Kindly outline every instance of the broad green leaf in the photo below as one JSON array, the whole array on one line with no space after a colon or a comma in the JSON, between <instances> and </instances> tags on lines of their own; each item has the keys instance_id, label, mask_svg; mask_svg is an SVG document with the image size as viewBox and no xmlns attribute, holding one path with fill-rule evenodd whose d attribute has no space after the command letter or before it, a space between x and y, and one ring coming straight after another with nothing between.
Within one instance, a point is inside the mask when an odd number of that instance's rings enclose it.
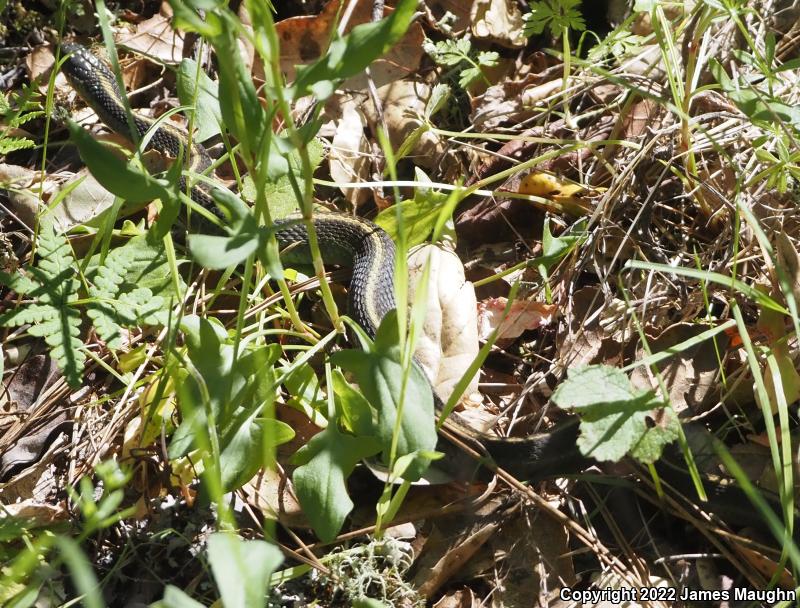
<instances>
[{"instance_id":1,"label":"broad green leaf","mask_svg":"<svg viewBox=\"0 0 800 608\"><path fill-rule=\"evenodd\" d=\"M182 590L172 585L167 585L165 589L163 599L152 605L153 608L205 608L205 606L192 598Z\"/></svg>"},{"instance_id":2,"label":"broad green leaf","mask_svg":"<svg viewBox=\"0 0 800 608\"><path fill-rule=\"evenodd\" d=\"M652 392L634 388L625 373L616 368L603 365L593 365L569 371L569 377L557 389L552 397L553 402L561 408L573 410L580 415L581 420L578 447L584 455L603 461L617 461L629 454L645 463L651 463L659 458L664 447L676 439L679 433L678 422L672 410Z\"/></svg>"},{"instance_id":3,"label":"broad green leaf","mask_svg":"<svg viewBox=\"0 0 800 608\"><path fill-rule=\"evenodd\" d=\"M244 540L240 537L230 533L219 532L211 535L208 540L208 560L224 606L232 608L262 608L265 604L269 578L273 571L283 562L283 555L279 549L266 541L258 540Z\"/></svg>"},{"instance_id":4,"label":"broad green leaf","mask_svg":"<svg viewBox=\"0 0 800 608\"><path fill-rule=\"evenodd\" d=\"M432 389L424 373L414 361L406 372L401 364L396 311L391 311L384 318L378 330L375 341L364 350L345 350L333 354L331 358L333 363L352 373L367 400L377 411L378 422L377 433L383 447L384 460L388 461L389 452L401 403L404 376L407 376L397 446L397 456L434 451L437 441L434 414ZM421 456L416 467L408 467L407 480L417 480L430 462Z\"/></svg>"},{"instance_id":5,"label":"broad green leaf","mask_svg":"<svg viewBox=\"0 0 800 608\"><path fill-rule=\"evenodd\" d=\"M226 190L218 188L212 192L212 196L219 207L225 210L231 219L230 227L226 228L229 236L207 235L190 235L188 247L197 261L208 268L221 269L233 266L243 262L252 254L257 254L260 260L265 266L271 277L279 279L284 276L277 245L274 240L269 238L270 228L260 227L252 213L238 197Z\"/></svg>"},{"instance_id":6,"label":"broad green leaf","mask_svg":"<svg viewBox=\"0 0 800 608\"><path fill-rule=\"evenodd\" d=\"M267 182L264 186L265 196L268 202L271 219L276 220L283 219L295 213L299 210L297 198L291 186L289 178L284 175L271 183ZM324 155L324 150L319 140L313 139L307 147L313 172L319 166ZM288 154L288 162L287 171L291 171L298 175L301 170L301 165L298 153L293 151ZM249 196L244 196L249 200L256 200L251 179L249 182L251 189ZM245 183L247 188L248 181L246 178Z\"/></svg>"},{"instance_id":7,"label":"broad green leaf","mask_svg":"<svg viewBox=\"0 0 800 608\"><path fill-rule=\"evenodd\" d=\"M323 100L330 96L340 82L361 72L375 60L384 54L402 38L412 21L418 4L417 0L400 0L392 14L378 22L358 25L348 34L332 42L326 55L312 64L298 68L296 80L289 90L289 96L296 100L312 92L318 99Z\"/></svg>"},{"instance_id":8,"label":"broad green leaf","mask_svg":"<svg viewBox=\"0 0 800 608\"><path fill-rule=\"evenodd\" d=\"M373 411L364 397L348 383L340 370L334 369L332 373L332 385L338 410L341 414L341 422L345 429L359 436L370 436L376 433L372 418Z\"/></svg>"},{"instance_id":9,"label":"broad green leaf","mask_svg":"<svg viewBox=\"0 0 800 608\"><path fill-rule=\"evenodd\" d=\"M414 199L401 202L380 212L376 217L374 221L388 233L393 239L397 239L402 230L409 248L426 241L434 230L442 213L447 213L447 218L451 215L459 199L456 191L449 194L436 191L432 188L416 188L414 195ZM416 178L421 181L429 181L428 177L418 168Z\"/></svg>"},{"instance_id":10,"label":"broad green leaf","mask_svg":"<svg viewBox=\"0 0 800 608\"><path fill-rule=\"evenodd\" d=\"M97 181L111 193L133 203L141 203L157 199L168 200L172 195L166 186L166 183L151 176L147 172L133 167L131 163L125 162L110 152L106 146L98 142L87 132L72 120L68 120L67 124L73 141L78 147L81 157Z\"/></svg>"},{"instance_id":11,"label":"broad green leaf","mask_svg":"<svg viewBox=\"0 0 800 608\"><path fill-rule=\"evenodd\" d=\"M381 448L378 441L370 437L357 437L341 433L334 424L329 424L327 428L313 437L308 443L295 454L293 462L302 464L294 472L292 478L296 493L305 513L318 537L325 542L331 541L338 535L345 519L354 506L347 492L346 480L358 462L362 459L376 454Z\"/></svg>"},{"instance_id":12,"label":"broad green leaf","mask_svg":"<svg viewBox=\"0 0 800 608\"><path fill-rule=\"evenodd\" d=\"M181 104L189 106L194 105L196 109L194 123L196 130L196 139L202 142L219 133L222 120L218 99L218 83L210 79L204 70L198 70L197 62L190 59L184 59L180 64L177 74L177 90Z\"/></svg>"}]
</instances>

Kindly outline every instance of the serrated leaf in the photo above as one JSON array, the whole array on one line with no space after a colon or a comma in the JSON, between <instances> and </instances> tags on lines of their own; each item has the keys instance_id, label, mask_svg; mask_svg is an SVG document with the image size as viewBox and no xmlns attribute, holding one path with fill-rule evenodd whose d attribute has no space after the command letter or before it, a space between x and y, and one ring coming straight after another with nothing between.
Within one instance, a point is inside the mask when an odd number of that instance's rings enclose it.
<instances>
[{"instance_id":1,"label":"serrated leaf","mask_svg":"<svg viewBox=\"0 0 800 608\"><path fill-rule=\"evenodd\" d=\"M482 73L480 69L476 67L469 67L462 70L459 76L459 86L464 89L468 88L472 83L481 78Z\"/></svg>"},{"instance_id":2,"label":"serrated leaf","mask_svg":"<svg viewBox=\"0 0 800 608\"><path fill-rule=\"evenodd\" d=\"M79 282L74 277L75 262L71 247L64 236L55 232L52 222L44 218L40 225L38 244L38 259L37 266L29 269L27 277L21 278L17 275L1 275L0 281L21 287L34 301L0 315L0 325L11 326L31 324L27 332L32 336L42 337L51 348L51 353L71 386L79 386L85 359L80 338L81 313L71 304L78 300Z\"/></svg>"},{"instance_id":3,"label":"serrated leaf","mask_svg":"<svg viewBox=\"0 0 800 608\"><path fill-rule=\"evenodd\" d=\"M603 461L618 461L628 453L646 463L652 463L660 457L663 447L678 438L678 421L672 412L654 392L636 389L631 384L627 376L619 369L604 365L593 365L569 371L569 377L554 392L552 400L559 407L577 412L581 418L578 446L584 455Z\"/></svg>"}]
</instances>

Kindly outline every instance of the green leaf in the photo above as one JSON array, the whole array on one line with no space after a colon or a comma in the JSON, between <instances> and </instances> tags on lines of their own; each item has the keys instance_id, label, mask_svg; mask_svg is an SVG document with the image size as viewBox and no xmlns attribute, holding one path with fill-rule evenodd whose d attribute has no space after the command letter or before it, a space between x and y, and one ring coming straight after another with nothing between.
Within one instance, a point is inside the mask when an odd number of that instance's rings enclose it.
<instances>
[{"instance_id":1,"label":"green leaf","mask_svg":"<svg viewBox=\"0 0 800 608\"><path fill-rule=\"evenodd\" d=\"M282 351L278 344L248 348L238 353L224 328L217 320L190 315L182 319L181 328L186 338L187 354L197 374L184 374L181 369L169 370L179 387L179 406L183 418L170 443L169 456L174 459L185 455L192 449L207 450L209 445L209 421L214 418L220 451L218 463L223 490L228 491L237 489L252 477L260 467L270 465L275 446L288 440L294 435L290 427L273 419L274 401L278 387L274 366Z\"/></svg>"},{"instance_id":2,"label":"green leaf","mask_svg":"<svg viewBox=\"0 0 800 608\"><path fill-rule=\"evenodd\" d=\"M299 210L297 198L291 186L290 179L284 175L275 181L264 184L264 193L269 205L270 215L273 220L283 219L295 213ZM324 153L323 146L319 140L313 139L307 146L313 173L323 159ZM301 170L301 163L299 155L295 150L288 154L288 171L294 172L297 176ZM251 197L245 197L249 200L255 200L255 195L253 191Z\"/></svg>"},{"instance_id":3,"label":"green leaf","mask_svg":"<svg viewBox=\"0 0 800 608\"><path fill-rule=\"evenodd\" d=\"M476 67L470 67L461 71L459 78L459 86L464 89L468 87L474 82L481 78L482 74L480 68Z\"/></svg>"},{"instance_id":4,"label":"green leaf","mask_svg":"<svg viewBox=\"0 0 800 608\"><path fill-rule=\"evenodd\" d=\"M80 386L85 357L80 338L81 315L73 303L77 301L80 285L75 276L75 261L72 250L66 238L56 232L51 221L45 217L40 224L37 253L39 257L36 267L29 269L25 277L0 273L0 283L23 289L25 294L34 299L34 303L26 304L0 315L0 326L12 326L32 324L28 331L30 335L44 338L46 343L51 347L51 355L64 373L69 384L74 387Z\"/></svg>"},{"instance_id":5,"label":"green leaf","mask_svg":"<svg viewBox=\"0 0 800 608\"><path fill-rule=\"evenodd\" d=\"M372 436L377 433L371 416L373 412L364 396L349 384L340 370L334 369L332 373L332 385L338 409L341 413L341 422L345 429L359 436Z\"/></svg>"},{"instance_id":6,"label":"green leaf","mask_svg":"<svg viewBox=\"0 0 800 608\"><path fill-rule=\"evenodd\" d=\"M585 21L579 9L582 0L543 0L530 2L531 13L525 16L524 34L528 36L542 34L548 26L553 39L558 39L563 35L564 31L570 29L583 32L586 28Z\"/></svg>"},{"instance_id":7,"label":"green leaf","mask_svg":"<svg viewBox=\"0 0 800 608\"><path fill-rule=\"evenodd\" d=\"M86 131L73 121L68 119L67 123L72 141L77 145L82 159L92 174L103 187L113 194L133 203L142 203L157 199L168 200L172 196L164 181L158 180L142 169L135 167L130 163L119 159L116 155L109 152L108 147L98 142Z\"/></svg>"},{"instance_id":8,"label":"green leaf","mask_svg":"<svg viewBox=\"0 0 800 608\"><path fill-rule=\"evenodd\" d=\"M496 66L499 60L499 53L492 51L482 51L477 54L476 60L479 65L483 67L492 67Z\"/></svg>"},{"instance_id":9,"label":"green leaf","mask_svg":"<svg viewBox=\"0 0 800 608\"><path fill-rule=\"evenodd\" d=\"M206 608L203 604L197 601L192 598L182 590L172 585L167 585L164 591L164 595L163 599L153 604L153 608Z\"/></svg>"},{"instance_id":10,"label":"green leaf","mask_svg":"<svg viewBox=\"0 0 800 608\"><path fill-rule=\"evenodd\" d=\"M332 42L326 55L312 64L298 68L296 80L289 90L289 96L296 100L312 92L320 101L329 97L339 83L361 72L375 60L384 54L402 38L412 21L418 4L417 0L400 0L391 15L377 22L358 25L348 34Z\"/></svg>"},{"instance_id":11,"label":"green leaf","mask_svg":"<svg viewBox=\"0 0 800 608\"><path fill-rule=\"evenodd\" d=\"M190 59L184 59L180 64L177 74L177 90L181 104L196 107L194 123L196 130L196 139L202 142L220 133L220 126L222 119L218 98L218 82L211 80L204 70L199 70L197 62Z\"/></svg>"},{"instance_id":12,"label":"green leaf","mask_svg":"<svg viewBox=\"0 0 800 608\"><path fill-rule=\"evenodd\" d=\"M347 492L346 480L361 459L374 455L381 449L378 441L370 437L357 437L341 433L334 424L329 424L327 428L313 437L304 447L295 454L293 462L302 464L294 472L292 477L295 490L305 513L318 537L324 542L329 542L337 536L347 516L353 508L353 504Z\"/></svg>"},{"instance_id":13,"label":"green leaf","mask_svg":"<svg viewBox=\"0 0 800 608\"><path fill-rule=\"evenodd\" d=\"M664 447L676 439L679 433L678 421L673 412L654 392L634 388L625 373L616 368L603 365L594 365L570 370L568 379L559 386L551 398L559 407L577 412L581 418L578 446L583 454L602 461L618 461L628 453L642 462L651 464L659 458Z\"/></svg>"},{"instance_id":14,"label":"green leaf","mask_svg":"<svg viewBox=\"0 0 800 608\"><path fill-rule=\"evenodd\" d=\"M138 246L145 240L141 237L138 245L131 245L133 239L121 247L116 248L109 253L100 267L95 266L99 259L96 255L86 274L90 282L89 296L95 300L87 305L87 315L91 318L98 333L111 349L121 348L122 334L120 328L164 324L170 312L163 297L154 295L150 288L128 280L128 275L139 254L146 253L145 259L163 256L163 252L157 253L151 249L142 249Z\"/></svg>"},{"instance_id":15,"label":"green leaf","mask_svg":"<svg viewBox=\"0 0 800 608\"><path fill-rule=\"evenodd\" d=\"M211 535L208 540L208 560L224 606L242 608L260 608L264 606L268 587L269 578L274 570L283 562L283 555L276 546L261 540L244 540L240 537L229 533L218 532Z\"/></svg>"},{"instance_id":16,"label":"green leaf","mask_svg":"<svg viewBox=\"0 0 800 608\"><path fill-rule=\"evenodd\" d=\"M239 28L243 27L230 14L224 13L224 18L219 18L220 32L211 39L216 51L216 57L219 64L219 104L224 124L239 142L245 158L252 157L260 147L262 137L271 135L271 131L268 127L266 113L259 100L255 86L247 68L244 64L239 47Z\"/></svg>"},{"instance_id":17,"label":"green leaf","mask_svg":"<svg viewBox=\"0 0 800 608\"><path fill-rule=\"evenodd\" d=\"M547 271L575 249L577 247L588 239L586 228L587 223L585 219L581 219L570 227L569 231L560 237L553 237L549 227L549 221L545 220L543 231L542 246L542 255L536 258L537 265L542 267Z\"/></svg>"},{"instance_id":18,"label":"green leaf","mask_svg":"<svg viewBox=\"0 0 800 608\"><path fill-rule=\"evenodd\" d=\"M231 225L227 229L230 235L226 236L197 234L189 236L189 248L194 258L203 266L213 269L224 269L241 263L254 253L265 250L268 233L266 229L259 227L252 213L238 197L226 190L218 188L212 191L212 197L220 208L226 211L231 218Z\"/></svg>"},{"instance_id":19,"label":"green leaf","mask_svg":"<svg viewBox=\"0 0 800 608\"><path fill-rule=\"evenodd\" d=\"M397 456L434 451L437 441L434 414L432 388L424 373L414 361L407 371L402 368L396 311L391 311L382 319L374 344L367 344L365 350L346 350L335 353L330 357L333 363L352 373L367 400L377 411L377 434L383 447L384 461L388 463L389 452L401 403L403 379L407 376L397 443ZM430 462L426 457L420 457L416 466L408 469L406 478L413 481L420 477Z\"/></svg>"},{"instance_id":20,"label":"green leaf","mask_svg":"<svg viewBox=\"0 0 800 608\"><path fill-rule=\"evenodd\" d=\"M98 581L90 563L78 544L67 535L57 535L56 544L70 572L71 577L77 591L82 597L82 604L87 608L103 608L105 604L102 598Z\"/></svg>"},{"instance_id":21,"label":"green leaf","mask_svg":"<svg viewBox=\"0 0 800 608\"><path fill-rule=\"evenodd\" d=\"M389 605L377 599L365 597L361 597L353 600L352 604L353 608L390 608Z\"/></svg>"},{"instance_id":22,"label":"green leaf","mask_svg":"<svg viewBox=\"0 0 800 608\"><path fill-rule=\"evenodd\" d=\"M413 200L403 201L380 212L376 217L374 221L388 233L393 239L397 239L401 230L405 236L408 246L412 247L426 241L434 230L442 213L446 213L449 218L458 202L456 190L449 195L429 188L416 188ZM417 167L416 176L418 181L430 181L428 177Z\"/></svg>"},{"instance_id":23,"label":"green leaf","mask_svg":"<svg viewBox=\"0 0 800 608\"><path fill-rule=\"evenodd\" d=\"M423 46L424 49L438 65L446 67L454 67L467 59L471 49L471 42L466 38L462 38L458 40L447 39L436 43L427 40Z\"/></svg>"}]
</instances>

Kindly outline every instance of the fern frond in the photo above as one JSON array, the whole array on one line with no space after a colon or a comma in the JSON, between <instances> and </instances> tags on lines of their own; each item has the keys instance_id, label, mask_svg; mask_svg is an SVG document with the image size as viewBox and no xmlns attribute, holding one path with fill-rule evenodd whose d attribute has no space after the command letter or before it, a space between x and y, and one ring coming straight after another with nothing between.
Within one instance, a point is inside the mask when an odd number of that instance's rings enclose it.
<instances>
[{"instance_id":1,"label":"fern frond","mask_svg":"<svg viewBox=\"0 0 800 608\"><path fill-rule=\"evenodd\" d=\"M29 269L27 275L0 273L0 281L20 293L35 299L33 303L25 304L18 308L0 315L0 326L16 326L30 324L28 331L31 336L43 337L51 349L51 353L71 386L79 386L85 360L80 336L81 315L74 305L78 298L79 282L75 277L75 262L71 247L64 236L56 232L51 222L43 221L40 226L38 245L39 260L36 267Z\"/></svg>"},{"instance_id":2,"label":"fern frond","mask_svg":"<svg viewBox=\"0 0 800 608\"><path fill-rule=\"evenodd\" d=\"M98 334L110 348L118 348L122 346L122 327L136 327L142 325L154 325L163 323L162 312L165 306L164 298L153 295L151 289L144 287L133 287L126 283L125 278L128 269L133 262L137 253L135 249L124 246L111 251L103 263L94 273L89 291L90 296L98 300L87 305L87 314L92 320Z\"/></svg>"},{"instance_id":3,"label":"fern frond","mask_svg":"<svg viewBox=\"0 0 800 608\"><path fill-rule=\"evenodd\" d=\"M8 273L0 271L0 284L5 285L18 294L23 295L29 294L36 289L39 285L38 283L33 281L26 275L18 272L12 273Z\"/></svg>"},{"instance_id":4,"label":"fern frond","mask_svg":"<svg viewBox=\"0 0 800 608\"><path fill-rule=\"evenodd\" d=\"M12 152L24 149L27 149L35 147L35 141L25 138L11 137L0 138L0 155L6 155Z\"/></svg>"}]
</instances>

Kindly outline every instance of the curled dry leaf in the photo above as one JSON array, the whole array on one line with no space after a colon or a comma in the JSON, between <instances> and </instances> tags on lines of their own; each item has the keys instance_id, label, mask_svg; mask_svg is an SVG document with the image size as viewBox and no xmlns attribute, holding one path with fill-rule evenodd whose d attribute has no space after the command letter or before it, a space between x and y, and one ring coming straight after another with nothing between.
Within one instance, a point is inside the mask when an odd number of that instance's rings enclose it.
<instances>
[{"instance_id":1,"label":"curled dry leaf","mask_svg":"<svg viewBox=\"0 0 800 608\"><path fill-rule=\"evenodd\" d=\"M366 121L355 100L351 99L341 105L341 118L333 121L335 131L328 157L329 168L332 179L339 183L368 181L370 173L370 145L364 133ZM341 188L342 192L350 203L356 207L370 198L370 189L362 188Z\"/></svg>"},{"instance_id":2,"label":"curled dry leaf","mask_svg":"<svg viewBox=\"0 0 800 608\"><path fill-rule=\"evenodd\" d=\"M522 14L517 3L513 0L475 0L472 5L471 15L472 23L472 32L476 38L485 39L510 48L520 48L526 46L527 40L523 32L524 23Z\"/></svg>"},{"instance_id":3,"label":"curled dry leaf","mask_svg":"<svg viewBox=\"0 0 800 608\"><path fill-rule=\"evenodd\" d=\"M9 211L20 221L27 226L33 226L39 203L38 191L42 188L41 172L35 171L15 165L5 164L0 164L0 182L3 186L8 200ZM51 192L56 189L55 183L47 179L44 183L44 190Z\"/></svg>"},{"instance_id":4,"label":"curled dry leaf","mask_svg":"<svg viewBox=\"0 0 800 608\"><path fill-rule=\"evenodd\" d=\"M511 339L520 336L524 331L537 328L550 323L557 313L558 306L530 300L519 299L512 302L507 317L503 320L503 315L508 302L507 298L499 297L486 299L478 304L478 319L479 335L481 339L486 339L497 329L497 339Z\"/></svg>"},{"instance_id":5,"label":"curled dry leaf","mask_svg":"<svg viewBox=\"0 0 800 608\"><path fill-rule=\"evenodd\" d=\"M466 281L462 263L454 252L430 245L416 249L409 258L409 302L415 302L420 288L419 283L426 263L430 262L430 276L427 287L426 319L415 355L425 370L439 396L446 400L452 392L455 385L461 378L477 355L479 349L478 344L475 292L471 282ZM472 400L478 400L473 395L477 390L477 373L464 393Z\"/></svg>"},{"instance_id":6,"label":"curled dry leaf","mask_svg":"<svg viewBox=\"0 0 800 608\"><path fill-rule=\"evenodd\" d=\"M410 135L421 125L426 105L431 93L431 88L427 84L411 80L400 80L378 88L378 95L383 105L383 113L392 146L395 150L399 149ZM430 131L425 131L411 148L408 154L417 166L429 169L437 166L444 151L444 146L440 138ZM378 117L373 103L371 101L362 106L374 133L378 127Z\"/></svg>"},{"instance_id":7,"label":"curled dry leaf","mask_svg":"<svg viewBox=\"0 0 800 608\"><path fill-rule=\"evenodd\" d=\"M518 123L528 119L538 113L535 105L558 93L561 88L562 80L557 78L553 75L543 82L540 74L531 74L521 79L507 79L490 87L480 96L475 98L472 103L473 111L470 119L475 128L480 131L489 131L494 130L506 123Z\"/></svg>"}]
</instances>

